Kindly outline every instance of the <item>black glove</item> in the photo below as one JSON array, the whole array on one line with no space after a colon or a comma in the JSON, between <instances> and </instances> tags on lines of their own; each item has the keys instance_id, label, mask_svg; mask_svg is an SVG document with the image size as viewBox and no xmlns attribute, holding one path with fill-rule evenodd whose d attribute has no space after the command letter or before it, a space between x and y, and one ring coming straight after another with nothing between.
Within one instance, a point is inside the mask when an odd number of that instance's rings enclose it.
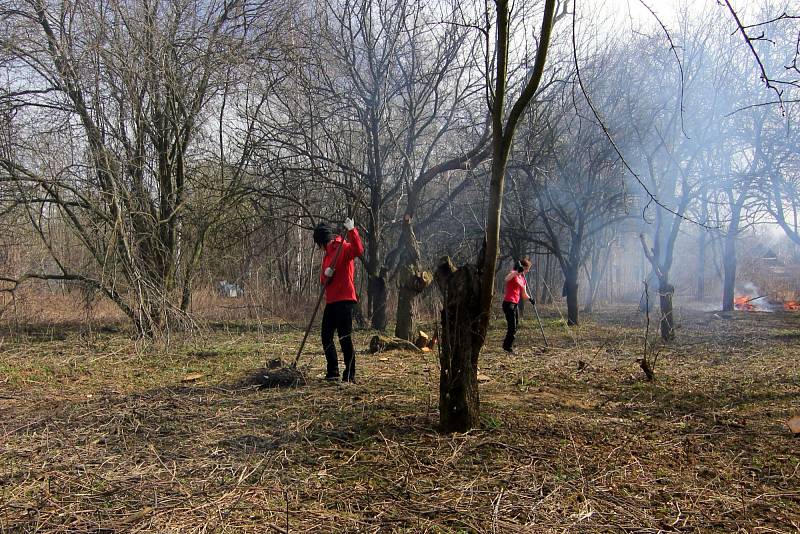
<instances>
[{"instance_id":1,"label":"black glove","mask_svg":"<svg viewBox=\"0 0 800 534\"><path fill-rule=\"evenodd\" d=\"M520 273L522 273L524 269L520 261L515 261L514 266L514 270Z\"/></svg>"},{"instance_id":2,"label":"black glove","mask_svg":"<svg viewBox=\"0 0 800 534\"><path fill-rule=\"evenodd\" d=\"M529 302L533 305L535 306L536 303L534 298L530 297L532 298L529 298Z\"/></svg>"}]
</instances>

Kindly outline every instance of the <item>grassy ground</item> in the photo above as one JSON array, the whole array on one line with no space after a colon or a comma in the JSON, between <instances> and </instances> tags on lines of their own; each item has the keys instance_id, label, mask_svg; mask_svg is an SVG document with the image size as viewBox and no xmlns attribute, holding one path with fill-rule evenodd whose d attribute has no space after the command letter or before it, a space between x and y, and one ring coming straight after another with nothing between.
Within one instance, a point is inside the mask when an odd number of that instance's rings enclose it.
<instances>
[{"instance_id":1,"label":"grassy ground","mask_svg":"<svg viewBox=\"0 0 800 534\"><path fill-rule=\"evenodd\" d=\"M2 337L0 348L0 532L678 532L800 532L800 439L791 435L785 421L800 411L800 374L797 345L800 338L800 314L715 313L682 311L677 343L660 349L655 383L646 383L636 361L642 351L642 318L630 307L596 313L570 334L554 312L544 316L551 349L544 350L533 322L523 323L515 357L500 352L502 321L495 321L481 364L483 428L466 434L442 436L436 431L438 366L435 354L359 354L358 386L339 386L313 379L308 386L290 390L258 390L237 385L266 359L279 356L290 360L302 334L295 329L233 325L161 347L138 346L121 332L81 333L80 329L46 329ZM323 356L315 338L304 360L310 377L323 372ZM357 333L357 347L366 347L370 332Z\"/></svg>"}]
</instances>

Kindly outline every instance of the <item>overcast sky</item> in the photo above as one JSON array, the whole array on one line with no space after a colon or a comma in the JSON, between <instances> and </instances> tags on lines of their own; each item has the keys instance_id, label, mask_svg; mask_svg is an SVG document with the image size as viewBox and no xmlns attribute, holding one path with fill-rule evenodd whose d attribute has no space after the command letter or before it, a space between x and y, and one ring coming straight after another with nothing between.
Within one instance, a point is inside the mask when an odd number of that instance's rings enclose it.
<instances>
[{"instance_id":1,"label":"overcast sky","mask_svg":"<svg viewBox=\"0 0 800 534\"><path fill-rule=\"evenodd\" d=\"M583 14L596 12L605 18L625 21L628 26L654 22L653 16L648 7L668 26L675 22L677 10L687 8L699 12L707 12L711 15L722 16L730 16L725 5L721 5L715 0L576 0L578 5L578 13ZM747 0L731 0L731 4L738 12L742 13L747 5Z\"/></svg>"},{"instance_id":2,"label":"overcast sky","mask_svg":"<svg viewBox=\"0 0 800 534\"><path fill-rule=\"evenodd\" d=\"M684 0L644 0L644 4L641 0L577 0L578 14L583 15L596 13L600 16L598 22L606 21L611 25L622 23L628 26L628 28L655 23L654 17L645 5L649 7L667 25L674 23L679 6L690 4L692 9L707 9L706 0L696 0L688 3Z\"/></svg>"}]
</instances>

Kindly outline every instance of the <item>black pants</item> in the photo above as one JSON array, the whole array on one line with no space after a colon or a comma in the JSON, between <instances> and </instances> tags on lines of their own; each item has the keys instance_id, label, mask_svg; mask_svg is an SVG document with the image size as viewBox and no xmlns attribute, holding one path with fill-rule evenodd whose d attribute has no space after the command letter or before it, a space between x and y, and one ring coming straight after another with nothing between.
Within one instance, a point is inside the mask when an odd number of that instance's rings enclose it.
<instances>
[{"instance_id":1,"label":"black pants","mask_svg":"<svg viewBox=\"0 0 800 534\"><path fill-rule=\"evenodd\" d=\"M507 332L503 344L503 349L507 351L512 350L518 322L518 305L512 302L504 301L502 307L507 323Z\"/></svg>"},{"instance_id":2,"label":"black pants","mask_svg":"<svg viewBox=\"0 0 800 534\"><path fill-rule=\"evenodd\" d=\"M353 311L355 303L351 301L340 301L326 305L323 314L321 329L321 339L327 363L327 370L326 377L330 378L337 377L339 373L338 360L334 339L334 331L337 332L344 358L345 368L342 379L346 381L354 381L355 373L355 363L354 348L352 340L352 327Z\"/></svg>"}]
</instances>

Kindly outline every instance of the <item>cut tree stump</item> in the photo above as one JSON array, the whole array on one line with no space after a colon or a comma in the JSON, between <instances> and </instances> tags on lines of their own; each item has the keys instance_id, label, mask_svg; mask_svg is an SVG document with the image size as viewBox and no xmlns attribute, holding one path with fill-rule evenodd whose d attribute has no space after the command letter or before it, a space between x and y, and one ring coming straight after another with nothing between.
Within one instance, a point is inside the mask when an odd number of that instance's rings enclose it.
<instances>
[{"instance_id":1,"label":"cut tree stump","mask_svg":"<svg viewBox=\"0 0 800 534\"><path fill-rule=\"evenodd\" d=\"M421 330L420 330L417 337L415 341L416 346L421 349L429 346L430 338L428 334Z\"/></svg>"},{"instance_id":2,"label":"cut tree stump","mask_svg":"<svg viewBox=\"0 0 800 534\"><path fill-rule=\"evenodd\" d=\"M380 335L375 335L370 339L369 352L373 354L375 353L396 350L408 351L418 353L422 352L420 348L410 341L399 338Z\"/></svg>"},{"instance_id":3,"label":"cut tree stump","mask_svg":"<svg viewBox=\"0 0 800 534\"><path fill-rule=\"evenodd\" d=\"M419 329L418 335L414 343L418 348L422 349L426 349L432 350L437 342L437 336L435 333L432 337L425 332Z\"/></svg>"},{"instance_id":4,"label":"cut tree stump","mask_svg":"<svg viewBox=\"0 0 800 534\"><path fill-rule=\"evenodd\" d=\"M443 432L464 432L480 426L480 406L477 373L478 359L485 340L488 317L481 308L482 275L479 266L483 264L483 248L477 263L456 268L449 257L442 257L436 270L435 280L443 299L443 307L441 313L441 336L439 356L440 367L439 400L440 427Z\"/></svg>"}]
</instances>

